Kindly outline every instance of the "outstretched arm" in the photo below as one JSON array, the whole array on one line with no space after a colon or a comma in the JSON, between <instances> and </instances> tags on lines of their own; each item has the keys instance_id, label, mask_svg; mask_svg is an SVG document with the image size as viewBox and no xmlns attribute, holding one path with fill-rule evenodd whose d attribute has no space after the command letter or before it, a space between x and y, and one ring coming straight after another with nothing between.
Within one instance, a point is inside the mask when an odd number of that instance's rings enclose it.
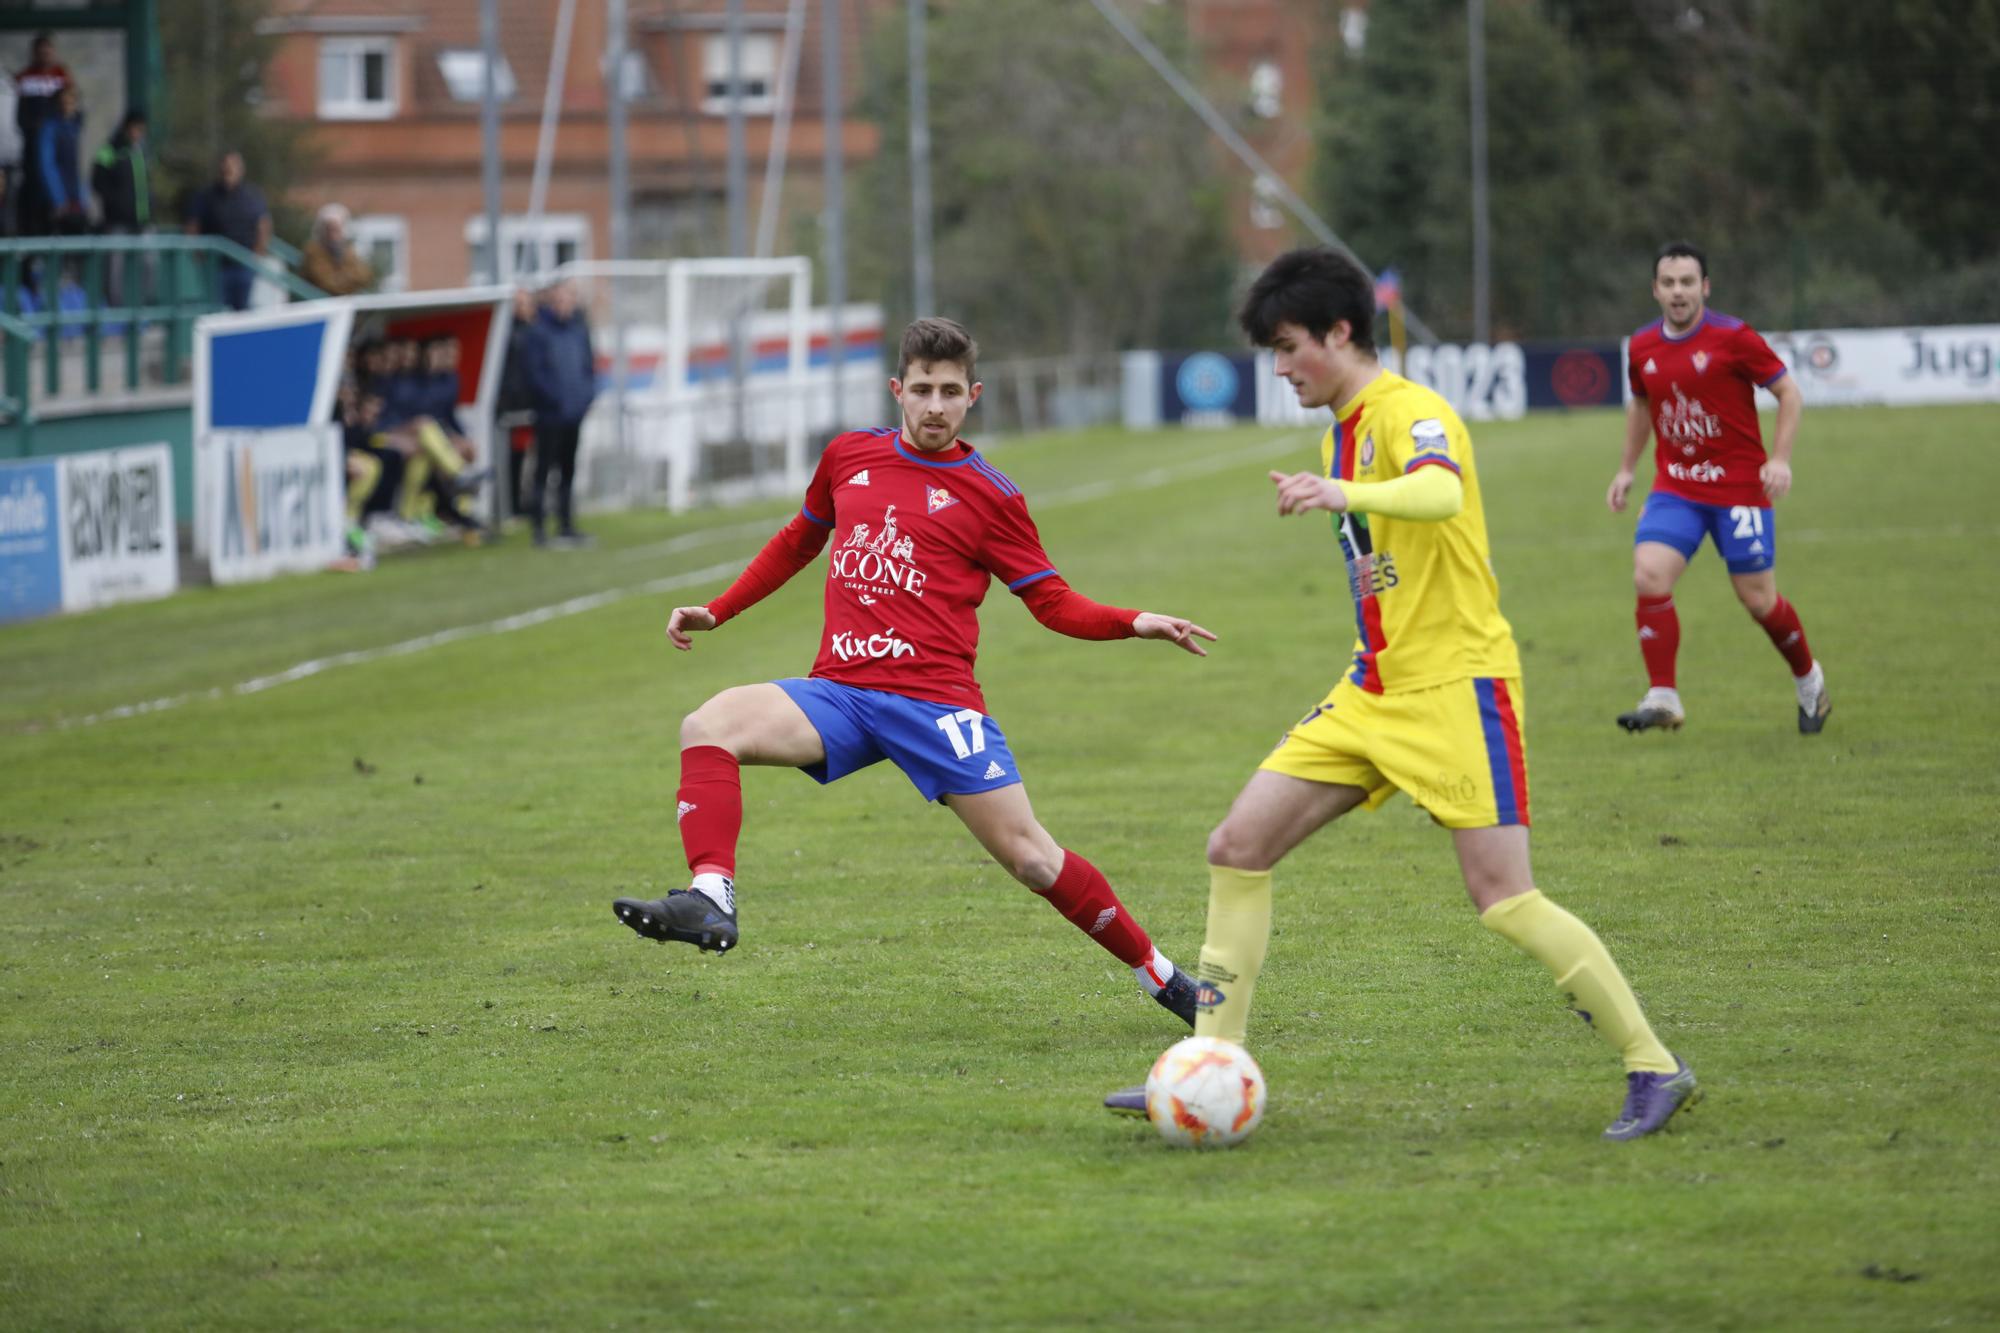
<instances>
[{"instance_id":1,"label":"outstretched arm","mask_svg":"<svg viewBox=\"0 0 2000 1333\"><path fill-rule=\"evenodd\" d=\"M803 510L774 535L731 586L705 606L678 607L671 613L666 633L675 648L685 651L692 647L688 632L712 630L770 595L813 560L825 546L831 528L815 521Z\"/></svg>"},{"instance_id":2,"label":"outstretched arm","mask_svg":"<svg viewBox=\"0 0 2000 1333\"><path fill-rule=\"evenodd\" d=\"M1463 484L1456 469L1439 461L1438 465L1423 465L1389 481L1368 483L1335 481L1308 471L1288 475L1273 470L1268 475L1277 488L1277 505L1281 516L1323 509L1334 513L1355 512L1422 521L1441 521L1457 515L1463 507Z\"/></svg>"},{"instance_id":3,"label":"outstretched arm","mask_svg":"<svg viewBox=\"0 0 2000 1333\"><path fill-rule=\"evenodd\" d=\"M1197 639L1216 640L1215 634L1183 618L1108 606L1077 593L1059 575L1049 574L1022 588L1018 594L1040 623L1061 634L1087 640L1108 640L1132 637L1169 640L1197 656L1207 656Z\"/></svg>"}]
</instances>

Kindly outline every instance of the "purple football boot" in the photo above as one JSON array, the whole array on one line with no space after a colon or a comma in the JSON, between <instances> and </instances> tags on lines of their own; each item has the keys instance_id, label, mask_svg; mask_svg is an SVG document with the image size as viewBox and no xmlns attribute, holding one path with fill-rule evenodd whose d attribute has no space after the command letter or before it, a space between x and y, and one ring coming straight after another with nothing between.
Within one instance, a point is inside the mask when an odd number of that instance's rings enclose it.
<instances>
[{"instance_id":1,"label":"purple football boot","mask_svg":"<svg viewBox=\"0 0 2000 1333\"><path fill-rule=\"evenodd\" d=\"M1628 1093L1618 1118L1604 1131L1603 1138L1614 1141L1632 1140L1660 1131L1678 1110L1692 1107L1701 1097L1696 1078L1685 1062L1676 1057L1676 1070L1671 1074L1636 1070L1627 1074Z\"/></svg>"}]
</instances>

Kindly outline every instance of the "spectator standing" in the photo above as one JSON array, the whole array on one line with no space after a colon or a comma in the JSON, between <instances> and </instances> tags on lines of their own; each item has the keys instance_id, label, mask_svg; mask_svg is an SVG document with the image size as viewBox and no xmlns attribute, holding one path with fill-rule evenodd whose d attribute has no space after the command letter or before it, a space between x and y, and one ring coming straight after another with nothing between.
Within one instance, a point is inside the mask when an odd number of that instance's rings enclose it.
<instances>
[{"instance_id":1,"label":"spectator standing","mask_svg":"<svg viewBox=\"0 0 2000 1333\"><path fill-rule=\"evenodd\" d=\"M22 234L30 234L36 229L31 225L36 219L29 216L41 194L35 148L38 131L43 120L56 111L59 96L63 90L74 86L74 81L65 67L57 61L53 37L44 31L32 40L30 63L14 75L15 108L14 123L19 136L19 152L23 170L17 193L17 224Z\"/></svg>"},{"instance_id":2,"label":"spectator standing","mask_svg":"<svg viewBox=\"0 0 2000 1333\"><path fill-rule=\"evenodd\" d=\"M34 220L28 229L37 234L79 235L88 230L89 220L79 161L83 121L78 90L73 85L64 87L58 95L54 111L40 118L33 139L31 155L37 187L30 202Z\"/></svg>"},{"instance_id":3,"label":"spectator standing","mask_svg":"<svg viewBox=\"0 0 2000 1333\"><path fill-rule=\"evenodd\" d=\"M12 75L0 69L0 236L14 235L14 210L19 192L19 175L23 153L23 143L16 120L18 100Z\"/></svg>"},{"instance_id":4,"label":"spectator standing","mask_svg":"<svg viewBox=\"0 0 2000 1333\"><path fill-rule=\"evenodd\" d=\"M573 284L561 279L547 289L528 347L529 374L536 417L536 469L529 507L534 542L537 546L548 544L546 528L551 473L561 473L554 498L557 546L576 547L590 544L574 525L573 492L581 424L597 394L595 356L588 323L578 305Z\"/></svg>"},{"instance_id":5,"label":"spectator standing","mask_svg":"<svg viewBox=\"0 0 2000 1333\"><path fill-rule=\"evenodd\" d=\"M534 402L529 363L529 349L539 308L534 292L522 286L514 291L507 346L496 403L496 438L505 442L507 486L505 498L508 516L522 512L525 499L523 473L534 443Z\"/></svg>"},{"instance_id":6,"label":"spectator standing","mask_svg":"<svg viewBox=\"0 0 2000 1333\"><path fill-rule=\"evenodd\" d=\"M147 152L148 124L145 112L129 110L108 142L97 151L91 173L91 187L99 203L101 230L107 236L144 236L154 232L158 213ZM128 293L127 277L138 272L150 273L150 257L127 253L106 267L108 304L122 306L129 298L137 304L150 300L150 282L143 282Z\"/></svg>"},{"instance_id":7,"label":"spectator standing","mask_svg":"<svg viewBox=\"0 0 2000 1333\"><path fill-rule=\"evenodd\" d=\"M271 216L260 190L247 182L243 157L233 149L220 156L216 180L193 198L185 226L190 234L221 236L261 257L267 253L271 232ZM224 259L218 264L223 304L234 311L249 308L257 270L232 259Z\"/></svg>"},{"instance_id":8,"label":"spectator standing","mask_svg":"<svg viewBox=\"0 0 2000 1333\"><path fill-rule=\"evenodd\" d=\"M303 250L300 277L331 296L346 296L373 289L377 279L372 265L359 252L348 237L347 228L351 215L347 208L337 203L328 203L319 210L309 238Z\"/></svg>"}]
</instances>

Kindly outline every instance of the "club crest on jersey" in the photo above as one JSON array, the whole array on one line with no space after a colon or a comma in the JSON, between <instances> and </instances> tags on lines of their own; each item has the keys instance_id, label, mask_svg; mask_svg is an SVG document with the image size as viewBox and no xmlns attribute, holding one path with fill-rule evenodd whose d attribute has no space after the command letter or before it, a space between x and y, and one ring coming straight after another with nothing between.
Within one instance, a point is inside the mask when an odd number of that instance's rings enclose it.
<instances>
[{"instance_id":1,"label":"club crest on jersey","mask_svg":"<svg viewBox=\"0 0 2000 1333\"><path fill-rule=\"evenodd\" d=\"M943 488L926 485L927 512L935 514L958 503L957 498L952 496Z\"/></svg>"},{"instance_id":2,"label":"club crest on jersey","mask_svg":"<svg viewBox=\"0 0 2000 1333\"><path fill-rule=\"evenodd\" d=\"M1705 351L1698 350L1693 353L1691 360L1696 373L1704 373L1710 358Z\"/></svg>"},{"instance_id":3,"label":"club crest on jersey","mask_svg":"<svg viewBox=\"0 0 2000 1333\"><path fill-rule=\"evenodd\" d=\"M848 484L854 486L870 486L869 470L864 468L848 479Z\"/></svg>"},{"instance_id":4,"label":"club crest on jersey","mask_svg":"<svg viewBox=\"0 0 2000 1333\"><path fill-rule=\"evenodd\" d=\"M1375 443L1371 434L1365 436L1361 444L1358 457L1358 464L1360 468L1365 469L1371 467L1375 456Z\"/></svg>"}]
</instances>

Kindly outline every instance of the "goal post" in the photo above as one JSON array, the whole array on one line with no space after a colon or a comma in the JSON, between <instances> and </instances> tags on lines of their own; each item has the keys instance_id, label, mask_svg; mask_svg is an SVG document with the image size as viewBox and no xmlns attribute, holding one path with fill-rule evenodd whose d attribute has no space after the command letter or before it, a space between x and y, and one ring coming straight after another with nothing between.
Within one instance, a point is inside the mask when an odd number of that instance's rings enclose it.
<instances>
[{"instance_id":1,"label":"goal post","mask_svg":"<svg viewBox=\"0 0 2000 1333\"><path fill-rule=\"evenodd\" d=\"M805 487L808 479L808 433L813 424L811 261L794 258L579 262L559 268L553 276L573 281L593 322L602 391L584 426L579 493L600 507L662 503L671 511Z\"/></svg>"}]
</instances>

